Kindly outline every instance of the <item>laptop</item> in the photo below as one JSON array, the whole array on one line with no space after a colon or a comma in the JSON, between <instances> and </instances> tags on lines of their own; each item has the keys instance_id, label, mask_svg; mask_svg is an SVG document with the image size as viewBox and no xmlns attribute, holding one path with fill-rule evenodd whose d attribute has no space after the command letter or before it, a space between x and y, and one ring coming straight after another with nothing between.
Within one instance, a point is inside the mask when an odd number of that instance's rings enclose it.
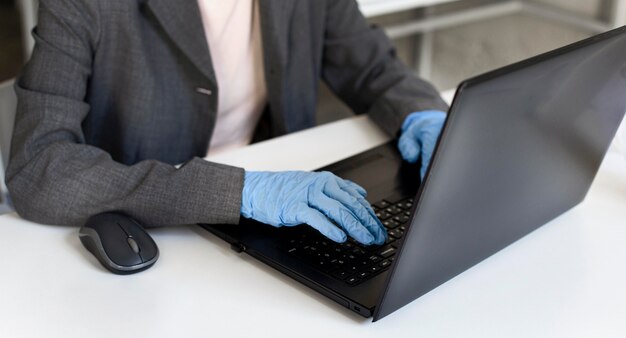
<instances>
[{"instance_id":1,"label":"laptop","mask_svg":"<svg viewBox=\"0 0 626 338\"><path fill-rule=\"evenodd\" d=\"M368 199L388 231L389 239L381 246L363 246L351 240L343 244L336 244L308 226L275 228L242 218L240 225L200 225L210 232L229 242L234 250L246 253L362 316L379 320L466 270L575 206L584 199L626 111L626 26L461 82L459 86L423 182L419 181L419 166L403 162L394 141L320 169L358 183L368 191Z\"/></svg>"}]
</instances>

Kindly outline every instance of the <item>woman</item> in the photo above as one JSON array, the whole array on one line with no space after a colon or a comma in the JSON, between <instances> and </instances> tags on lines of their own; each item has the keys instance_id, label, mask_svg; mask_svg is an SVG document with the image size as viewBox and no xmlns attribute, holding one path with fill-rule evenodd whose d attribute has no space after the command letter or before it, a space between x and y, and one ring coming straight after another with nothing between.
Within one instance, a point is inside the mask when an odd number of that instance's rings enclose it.
<instances>
[{"instance_id":1,"label":"woman","mask_svg":"<svg viewBox=\"0 0 626 338\"><path fill-rule=\"evenodd\" d=\"M15 86L19 100L7 181L17 212L24 218L43 223L82 225L90 215L113 210L121 211L151 226L198 223L237 224L240 215L276 226L307 223L337 242L346 241L346 233L364 244L381 244L387 235L364 197L363 188L328 173L288 172L254 172L202 160L207 152L220 151L313 126L318 83L321 79L357 113L367 113L384 130L394 136L400 135L399 147L404 159L414 162L421 156L425 169L445 116L446 106L432 86L414 76L396 57L391 44L382 31L368 26L354 0L198 0L40 0L39 24L33 33L36 43L33 55Z\"/></svg>"}]
</instances>

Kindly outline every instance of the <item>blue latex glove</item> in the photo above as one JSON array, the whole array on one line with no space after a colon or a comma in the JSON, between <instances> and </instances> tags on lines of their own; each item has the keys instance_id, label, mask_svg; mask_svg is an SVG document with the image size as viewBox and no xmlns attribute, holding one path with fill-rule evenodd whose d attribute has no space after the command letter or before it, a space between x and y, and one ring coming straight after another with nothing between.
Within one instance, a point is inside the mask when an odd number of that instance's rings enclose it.
<instances>
[{"instance_id":1,"label":"blue latex glove","mask_svg":"<svg viewBox=\"0 0 626 338\"><path fill-rule=\"evenodd\" d=\"M275 172L262 172L246 171L242 198L241 215L276 227L308 224L332 240L338 242L343 242L347 240L346 232L357 241L367 245L384 243L387 235L384 227L376 217L374 211L365 199L366 193L363 188L354 183L340 178L329 172L309 172L297 171Z\"/></svg>"},{"instance_id":2,"label":"blue latex glove","mask_svg":"<svg viewBox=\"0 0 626 338\"><path fill-rule=\"evenodd\" d=\"M420 172L421 178L423 179L429 164L438 138L446 118L446 114L441 111L424 111L412 113L406 117L401 129L401 135L398 142L398 148L403 158L408 162L416 163L421 154L422 164Z\"/></svg>"}]
</instances>

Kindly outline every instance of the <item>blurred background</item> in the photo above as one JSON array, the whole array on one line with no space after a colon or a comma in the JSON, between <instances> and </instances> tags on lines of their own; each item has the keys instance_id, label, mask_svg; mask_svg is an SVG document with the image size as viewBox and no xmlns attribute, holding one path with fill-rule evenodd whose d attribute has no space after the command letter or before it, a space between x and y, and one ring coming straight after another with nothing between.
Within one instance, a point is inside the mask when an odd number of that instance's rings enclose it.
<instances>
[{"instance_id":1,"label":"blurred background","mask_svg":"<svg viewBox=\"0 0 626 338\"><path fill-rule=\"evenodd\" d=\"M626 0L358 0L361 9L370 22L383 27L394 41L400 58L420 76L429 80L441 91L453 89L463 79L573 42L610 29L626 24ZM11 80L17 75L32 50L33 42L30 31L36 23L37 0L0 0L0 144L1 148L0 167L0 179L7 159L15 102ZM334 97L324 85L320 83L321 93L319 100L318 124L334 121L351 115L350 110ZM0 213L2 210L1 203L5 200L0 193ZM6 192L2 178L0 186Z\"/></svg>"},{"instance_id":2,"label":"blurred background","mask_svg":"<svg viewBox=\"0 0 626 338\"><path fill-rule=\"evenodd\" d=\"M361 9L371 22L386 28L388 34L394 38L400 58L414 69L418 75L429 80L441 91L453 89L464 79L568 44L613 28L626 24L626 0L525 0L521 1L489 0L360 0ZM348 109L335 100L328 90L324 89L320 101L318 122L322 123L346 116ZM420 6L406 10L412 5Z\"/></svg>"}]
</instances>

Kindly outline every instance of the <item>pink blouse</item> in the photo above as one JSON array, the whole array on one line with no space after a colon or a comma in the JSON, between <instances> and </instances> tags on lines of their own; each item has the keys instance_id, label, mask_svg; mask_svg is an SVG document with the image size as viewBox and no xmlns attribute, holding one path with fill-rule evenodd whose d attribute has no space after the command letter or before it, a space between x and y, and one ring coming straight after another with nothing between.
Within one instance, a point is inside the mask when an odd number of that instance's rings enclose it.
<instances>
[{"instance_id":1,"label":"pink blouse","mask_svg":"<svg viewBox=\"0 0 626 338\"><path fill-rule=\"evenodd\" d=\"M218 105L217 122L210 141L209 154L214 154L247 145L251 142L255 128L260 118L267 101L267 90L264 76L262 43L259 12L258 0L198 0L205 33L209 47L218 85Z\"/></svg>"}]
</instances>

